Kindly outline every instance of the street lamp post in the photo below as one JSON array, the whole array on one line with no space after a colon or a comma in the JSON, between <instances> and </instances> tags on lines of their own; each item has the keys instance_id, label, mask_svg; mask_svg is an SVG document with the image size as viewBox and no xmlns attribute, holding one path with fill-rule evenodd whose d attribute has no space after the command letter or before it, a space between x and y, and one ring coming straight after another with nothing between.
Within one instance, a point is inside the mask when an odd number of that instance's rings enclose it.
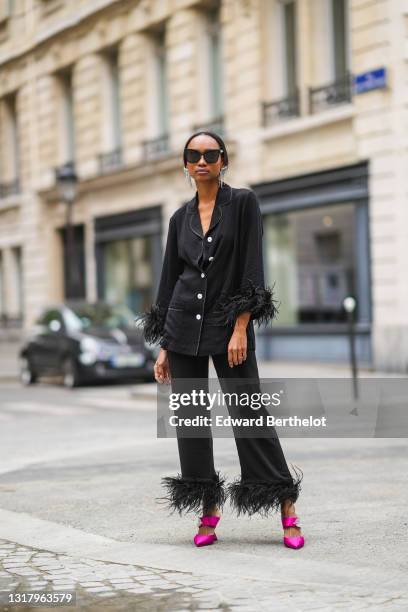
<instances>
[{"instance_id":1,"label":"street lamp post","mask_svg":"<svg viewBox=\"0 0 408 612\"><path fill-rule=\"evenodd\" d=\"M357 370L357 365L355 347L354 313L356 305L356 300L351 296L347 296L343 301L343 306L347 314L350 348L350 356L353 380L354 399L357 400L358 398Z\"/></svg>"},{"instance_id":2,"label":"street lamp post","mask_svg":"<svg viewBox=\"0 0 408 612\"><path fill-rule=\"evenodd\" d=\"M78 281L78 273L75 249L74 233L74 229L72 221L72 216L73 206L77 192L77 185L78 179L72 162L69 162L55 169L55 175L58 192L61 200L66 203L66 234L67 262L66 266L67 274L67 291L68 297L73 292Z\"/></svg>"}]
</instances>

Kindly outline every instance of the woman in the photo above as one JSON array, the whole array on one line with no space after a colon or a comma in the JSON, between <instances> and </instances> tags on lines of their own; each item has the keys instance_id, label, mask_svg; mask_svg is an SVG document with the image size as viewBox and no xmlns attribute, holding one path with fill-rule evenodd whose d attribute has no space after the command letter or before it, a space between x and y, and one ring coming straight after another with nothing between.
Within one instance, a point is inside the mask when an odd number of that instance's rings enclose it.
<instances>
[{"instance_id":1,"label":"woman","mask_svg":"<svg viewBox=\"0 0 408 612\"><path fill-rule=\"evenodd\" d=\"M255 348L254 320L259 325L273 319L277 313L271 288L265 288L262 245L263 225L258 201L252 190L232 188L223 181L228 165L228 153L223 139L213 132L201 131L191 135L184 147L184 172L188 180L194 179L197 190L194 198L175 212L170 219L164 260L156 303L138 318L143 322L145 340L152 343L160 343L161 349L154 368L156 382L171 383L173 393L189 391L189 379L208 379L209 356L211 355L223 393L231 391L236 383L242 392L247 380L255 380L255 387L248 382L247 391L260 390ZM305 544L295 512L294 503L298 497L303 473L293 478L287 466L277 434L272 426L265 437L237 437L234 430L242 477L226 486L226 480L214 468L212 435L210 428L206 437L192 438L177 433L181 472L177 477L164 477L162 481L168 495L164 498L177 512L203 512L194 541L197 546L212 544L217 538L214 531L221 515L220 510L228 497L239 514L269 513L280 507L285 545L292 548L300 548ZM192 406L183 409L187 415Z\"/></svg>"}]
</instances>

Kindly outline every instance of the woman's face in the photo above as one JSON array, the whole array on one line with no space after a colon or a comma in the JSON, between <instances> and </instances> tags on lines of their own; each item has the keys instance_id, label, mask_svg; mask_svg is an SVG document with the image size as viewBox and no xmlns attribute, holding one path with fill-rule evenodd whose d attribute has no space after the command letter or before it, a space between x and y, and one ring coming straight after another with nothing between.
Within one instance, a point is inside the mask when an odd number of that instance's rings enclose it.
<instances>
[{"instance_id":1,"label":"woman's face","mask_svg":"<svg viewBox=\"0 0 408 612\"><path fill-rule=\"evenodd\" d=\"M203 156L197 163L187 162L186 166L191 177L195 179L196 183L205 183L211 181L218 180L220 170L223 166L223 157L220 153L218 160L214 163L207 163ZM187 146L188 149L194 149L199 151L202 153L209 149L220 149L221 147L215 139L208 135L204 134L200 134L192 139Z\"/></svg>"}]
</instances>

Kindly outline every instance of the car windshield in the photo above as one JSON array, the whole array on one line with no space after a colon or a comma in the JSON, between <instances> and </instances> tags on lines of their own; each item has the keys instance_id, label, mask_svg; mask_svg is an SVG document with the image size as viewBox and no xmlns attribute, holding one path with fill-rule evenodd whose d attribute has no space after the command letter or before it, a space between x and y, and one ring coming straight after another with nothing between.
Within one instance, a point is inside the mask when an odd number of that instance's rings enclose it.
<instances>
[{"instance_id":1,"label":"car windshield","mask_svg":"<svg viewBox=\"0 0 408 612\"><path fill-rule=\"evenodd\" d=\"M111 329L122 327L129 327L134 325L134 320L135 316L131 310L124 304L117 305L101 304L84 304L76 306L71 306L65 309L64 315L67 326L71 329L80 330L84 330L92 326L99 326Z\"/></svg>"}]
</instances>

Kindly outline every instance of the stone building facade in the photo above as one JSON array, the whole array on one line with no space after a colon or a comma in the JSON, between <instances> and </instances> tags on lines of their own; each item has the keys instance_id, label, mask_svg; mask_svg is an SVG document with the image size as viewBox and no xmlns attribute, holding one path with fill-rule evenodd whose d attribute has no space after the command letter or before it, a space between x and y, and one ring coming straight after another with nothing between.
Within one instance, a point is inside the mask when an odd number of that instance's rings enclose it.
<instances>
[{"instance_id":1,"label":"stone building facade","mask_svg":"<svg viewBox=\"0 0 408 612\"><path fill-rule=\"evenodd\" d=\"M407 3L396 0L64 0L13 0L0 3L0 313L3 329L29 329L45 305L73 297L122 301L135 311L145 308L155 296L170 214L195 194L184 178L181 152L189 133L200 127L209 127L224 136L231 159L226 181L235 186L251 187L258 195L263 214L267 281L273 283L282 305L279 318L271 329L259 329L259 354L265 358L348 360L347 323L341 300L349 294L357 299L356 326L359 361L391 371L408 372L408 284L405 279L405 265L408 261L407 152ZM71 215L74 228L75 260L68 261L66 218L68 208L56 186L57 170L75 171L79 181ZM73 281L69 274L70 268L77 270Z\"/></svg>"}]
</instances>

